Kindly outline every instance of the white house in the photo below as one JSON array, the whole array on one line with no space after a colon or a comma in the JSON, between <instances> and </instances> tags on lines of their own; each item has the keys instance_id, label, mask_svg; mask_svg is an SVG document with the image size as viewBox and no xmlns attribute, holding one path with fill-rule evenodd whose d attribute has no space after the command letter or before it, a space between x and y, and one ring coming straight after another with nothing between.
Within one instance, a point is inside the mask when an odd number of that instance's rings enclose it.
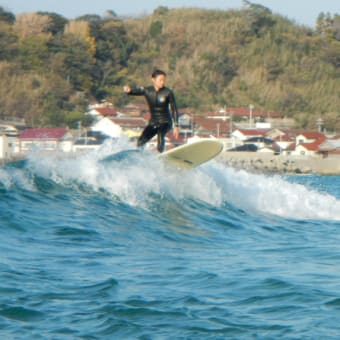
<instances>
[{"instance_id":1,"label":"white house","mask_svg":"<svg viewBox=\"0 0 340 340\"><path fill-rule=\"evenodd\" d=\"M20 134L19 139L19 148L21 153L26 153L31 150L35 148L42 150L50 151L57 150L61 151L68 152L72 150L73 138L72 134L65 128L30 128L25 130Z\"/></svg>"},{"instance_id":2,"label":"white house","mask_svg":"<svg viewBox=\"0 0 340 340\"><path fill-rule=\"evenodd\" d=\"M293 155L306 156L314 156L312 157L318 156L318 148L320 144L321 143L315 142L313 143L301 143L297 145L294 152L292 152Z\"/></svg>"},{"instance_id":3,"label":"white house","mask_svg":"<svg viewBox=\"0 0 340 340\"><path fill-rule=\"evenodd\" d=\"M111 119L106 117L101 119L94 124L91 128L92 131L100 132L104 134L113 138L117 138L121 136L122 132L122 128Z\"/></svg>"},{"instance_id":4,"label":"white house","mask_svg":"<svg viewBox=\"0 0 340 340\"><path fill-rule=\"evenodd\" d=\"M340 138L335 138L333 139L329 139L319 145L319 152L323 154L324 157L331 157L329 156L336 157L340 157Z\"/></svg>"},{"instance_id":5,"label":"white house","mask_svg":"<svg viewBox=\"0 0 340 340\"><path fill-rule=\"evenodd\" d=\"M3 134L1 135L0 136L0 159L5 160L6 160L10 159L14 157L17 151L17 147L18 141L17 137L13 136L10 136Z\"/></svg>"},{"instance_id":6,"label":"white house","mask_svg":"<svg viewBox=\"0 0 340 340\"><path fill-rule=\"evenodd\" d=\"M240 140L244 141L250 138L255 137L264 137L268 131L267 129L237 129L232 132L232 137L237 139Z\"/></svg>"},{"instance_id":7,"label":"white house","mask_svg":"<svg viewBox=\"0 0 340 340\"><path fill-rule=\"evenodd\" d=\"M117 112L113 107L92 107L86 114L91 116L95 121L101 120L102 118L113 117L117 116L118 113Z\"/></svg>"},{"instance_id":8,"label":"white house","mask_svg":"<svg viewBox=\"0 0 340 340\"><path fill-rule=\"evenodd\" d=\"M313 142L319 141L320 143L325 141L326 138L325 135L319 132L315 131L308 131L301 133L296 136L296 144L311 143L315 143Z\"/></svg>"},{"instance_id":9,"label":"white house","mask_svg":"<svg viewBox=\"0 0 340 340\"><path fill-rule=\"evenodd\" d=\"M4 134L8 136L18 136L19 134L18 130L14 126L5 124L0 124L0 134Z\"/></svg>"}]
</instances>

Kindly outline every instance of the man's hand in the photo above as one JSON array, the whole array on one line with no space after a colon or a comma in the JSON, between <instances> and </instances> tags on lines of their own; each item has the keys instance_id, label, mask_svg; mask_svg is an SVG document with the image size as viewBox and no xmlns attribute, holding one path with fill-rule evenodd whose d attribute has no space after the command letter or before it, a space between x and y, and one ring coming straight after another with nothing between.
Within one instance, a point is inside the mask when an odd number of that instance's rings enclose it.
<instances>
[{"instance_id":1,"label":"man's hand","mask_svg":"<svg viewBox=\"0 0 340 340\"><path fill-rule=\"evenodd\" d=\"M179 135L179 127L177 126L175 126L173 130L173 132L175 139L178 139Z\"/></svg>"},{"instance_id":2,"label":"man's hand","mask_svg":"<svg viewBox=\"0 0 340 340\"><path fill-rule=\"evenodd\" d=\"M131 90L130 86L126 85L123 87L123 91L126 93L130 93L131 91Z\"/></svg>"}]
</instances>

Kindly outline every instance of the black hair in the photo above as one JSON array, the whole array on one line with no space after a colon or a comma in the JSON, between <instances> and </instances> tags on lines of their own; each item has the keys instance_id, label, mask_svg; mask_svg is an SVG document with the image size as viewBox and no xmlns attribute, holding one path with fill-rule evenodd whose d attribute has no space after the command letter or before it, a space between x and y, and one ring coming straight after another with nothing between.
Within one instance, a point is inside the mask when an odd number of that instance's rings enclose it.
<instances>
[{"instance_id":1,"label":"black hair","mask_svg":"<svg viewBox=\"0 0 340 340\"><path fill-rule=\"evenodd\" d=\"M166 76L166 73L163 71L159 69L155 69L152 73L151 77L154 78L155 78L160 75Z\"/></svg>"}]
</instances>

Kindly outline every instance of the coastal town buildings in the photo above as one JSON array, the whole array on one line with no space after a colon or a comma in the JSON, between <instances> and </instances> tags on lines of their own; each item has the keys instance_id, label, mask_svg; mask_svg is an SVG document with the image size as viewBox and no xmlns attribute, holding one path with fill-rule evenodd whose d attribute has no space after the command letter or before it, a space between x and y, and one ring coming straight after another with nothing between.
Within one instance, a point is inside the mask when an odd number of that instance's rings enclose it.
<instances>
[{"instance_id":1,"label":"coastal town buildings","mask_svg":"<svg viewBox=\"0 0 340 340\"><path fill-rule=\"evenodd\" d=\"M0 160L4 160L14 158L12 157L16 154L17 146L17 137L4 134L0 134Z\"/></svg>"},{"instance_id":2,"label":"coastal town buildings","mask_svg":"<svg viewBox=\"0 0 340 340\"><path fill-rule=\"evenodd\" d=\"M279 125L286 118L278 113L252 110L250 118L249 108L224 108L214 112L210 112L203 116L186 111L179 115L180 137L176 140L170 131L166 138L166 149L170 149L184 143L189 143L202 138L208 138L219 139L223 144L226 152L233 152L234 156L238 152L276 156L291 157L311 157L315 158L340 157L340 136L328 137L319 131L302 131L287 127L287 124ZM90 105L86 114L92 117L92 125L84 129L79 122L79 128L72 131L65 128L27 128L20 131L14 126L0 126L0 160L8 160L19 157L23 157L33 149L39 149L50 152L56 151L73 152L92 150L98 148L108 139L114 140L124 136L134 142L147 124L150 116L146 106L142 104L129 104L120 109L115 109L111 103L104 102ZM148 148L155 148L157 140L153 139L148 143Z\"/></svg>"},{"instance_id":3,"label":"coastal town buildings","mask_svg":"<svg viewBox=\"0 0 340 340\"><path fill-rule=\"evenodd\" d=\"M23 131L18 137L18 147L17 151L20 155L25 154L34 149L37 149L47 151L58 151L69 152L72 150L73 138L72 134L65 128L28 128Z\"/></svg>"}]
</instances>

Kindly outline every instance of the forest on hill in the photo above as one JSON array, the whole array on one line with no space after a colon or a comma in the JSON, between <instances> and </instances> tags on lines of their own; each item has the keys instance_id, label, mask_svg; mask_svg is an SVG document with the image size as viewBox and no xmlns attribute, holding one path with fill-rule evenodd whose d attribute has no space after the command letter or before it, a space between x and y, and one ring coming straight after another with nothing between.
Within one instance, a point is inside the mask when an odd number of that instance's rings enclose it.
<instances>
[{"instance_id":1,"label":"forest on hill","mask_svg":"<svg viewBox=\"0 0 340 340\"><path fill-rule=\"evenodd\" d=\"M72 126L81 119L86 124L84 113L89 102L104 100L110 101L117 107L126 103L128 99L122 92L122 85L127 84L147 85L153 68L162 68L168 73L168 84L175 92L179 107L188 109L196 115L226 107L235 107L253 105L256 109L281 112L286 116L295 118L298 127L316 128L316 120L322 117L328 130L340 129L340 16L321 13L316 20L315 28L301 26L261 5L245 1L242 10L170 9L160 6L151 15L135 18L120 18L112 10L101 16L89 14L69 21L59 14L39 12L16 15L0 6L0 118L11 117L24 118L29 126Z\"/></svg>"}]
</instances>

